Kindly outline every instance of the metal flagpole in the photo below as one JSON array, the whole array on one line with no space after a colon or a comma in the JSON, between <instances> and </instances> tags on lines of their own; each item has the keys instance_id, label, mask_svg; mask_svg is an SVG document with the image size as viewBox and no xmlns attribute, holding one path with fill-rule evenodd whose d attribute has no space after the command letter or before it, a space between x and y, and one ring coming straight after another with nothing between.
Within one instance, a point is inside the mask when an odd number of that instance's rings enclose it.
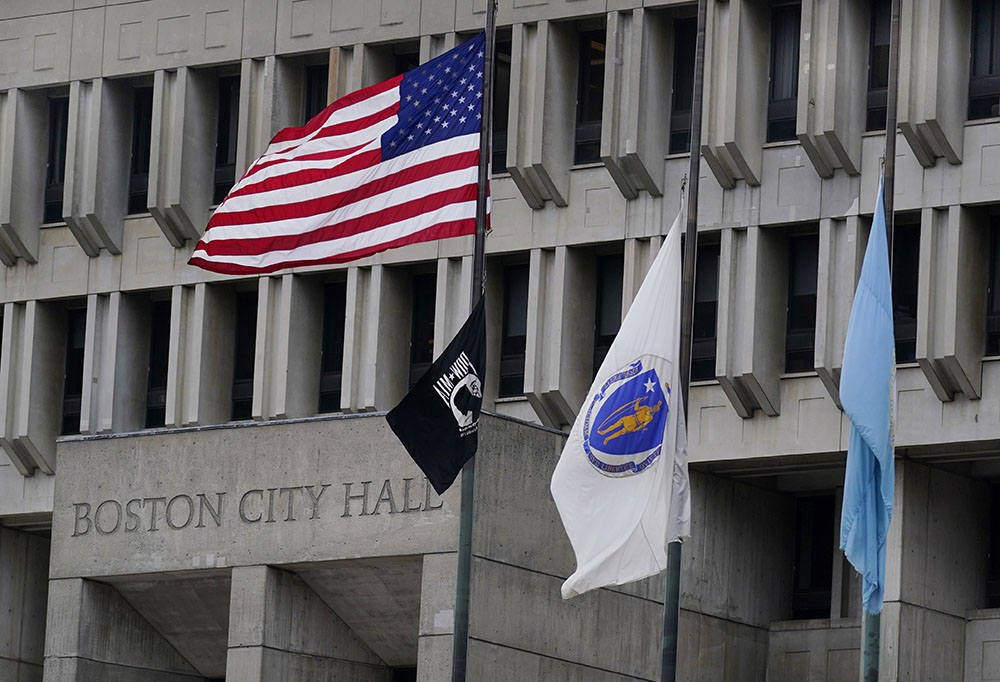
<instances>
[{"instance_id":1,"label":"metal flagpole","mask_svg":"<svg viewBox=\"0 0 1000 682\"><path fill-rule=\"evenodd\" d=\"M496 16L496 0L488 0L486 12L485 45L481 129L475 235L470 309L474 308L485 291L484 285L486 225L491 146L493 97L493 67L495 50ZM452 671L451 682L465 682L467 670L472 549L472 533L474 516L475 456L467 461L462 470L460 521L459 525L458 558L454 620Z\"/></svg>"},{"instance_id":2,"label":"metal flagpole","mask_svg":"<svg viewBox=\"0 0 1000 682\"><path fill-rule=\"evenodd\" d=\"M682 289L680 335L680 388L685 418L687 417L691 367L695 272L696 266L698 200L701 152L701 125L702 119L707 9L707 0L698 0L698 10L690 133L690 163L688 175L687 204L687 218L682 278ZM661 682L673 682L676 678L679 610L681 545L679 541L668 544L665 599L664 603L661 669Z\"/></svg>"},{"instance_id":3,"label":"metal flagpole","mask_svg":"<svg viewBox=\"0 0 1000 682\"><path fill-rule=\"evenodd\" d=\"M891 12L886 123L886 146L883 176L883 188L887 247L891 274L894 224L894 183L896 152L899 55L900 9L900 0L891 0ZM880 665L880 636L881 614L869 614L862 609L863 621L862 682L878 682Z\"/></svg>"}]
</instances>

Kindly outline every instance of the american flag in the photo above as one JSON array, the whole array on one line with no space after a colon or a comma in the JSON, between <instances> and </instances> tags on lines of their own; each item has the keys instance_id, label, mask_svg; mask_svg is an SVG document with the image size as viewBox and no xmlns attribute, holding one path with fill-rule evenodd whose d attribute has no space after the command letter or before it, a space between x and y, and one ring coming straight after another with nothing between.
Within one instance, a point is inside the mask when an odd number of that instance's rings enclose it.
<instances>
[{"instance_id":1,"label":"american flag","mask_svg":"<svg viewBox=\"0 0 1000 682\"><path fill-rule=\"evenodd\" d=\"M189 262L207 270L227 274L260 274L293 267L350 261L402 245L474 233L475 226L485 42L483 34L406 73L338 99L301 128L283 129L240 179L214 213Z\"/></svg>"}]
</instances>

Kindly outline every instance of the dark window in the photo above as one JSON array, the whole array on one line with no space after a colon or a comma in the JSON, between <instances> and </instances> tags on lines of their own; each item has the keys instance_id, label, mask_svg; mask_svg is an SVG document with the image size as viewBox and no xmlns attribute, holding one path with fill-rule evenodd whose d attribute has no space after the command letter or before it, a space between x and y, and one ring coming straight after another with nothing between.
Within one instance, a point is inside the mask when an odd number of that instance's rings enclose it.
<instances>
[{"instance_id":1,"label":"dark window","mask_svg":"<svg viewBox=\"0 0 1000 682\"><path fill-rule=\"evenodd\" d=\"M398 668L392 670L392 682L416 682L417 678L417 668Z\"/></svg>"},{"instance_id":2,"label":"dark window","mask_svg":"<svg viewBox=\"0 0 1000 682\"><path fill-rule=\"evenodd\" d=\"M151 310L149 360L146 400L146 414L145 427L164 427L168 370L171 301L157 301L152 303Z\"/></svg>"},{"instance_id":3,"label":"dark window","mask_svg":"<svg viewBox=\"0 0 1000 682\"><path fill-rule=\"evenodd\" d=\"M896 363L914 362L916 358L917 304L920 230L919 224L897 224L893 235L892 286Z\"/></svg>"},{"instance_id":4,"label":"dark window","mask_svg":"<svg viewBox=\"0 0 1000 682\"><path fill-rule=\"evenodd\" d=\"M128 214L143 213L147 211L148 183L152 129L152 111L153 87L141 87L133 89L133 114L128 204Z\"/></svg>"},{"instance_id":5,"label":"dark window","mask_svg":"<svg viewBox=\"0 0 1000 682\"><path fill-rule=\"evenodd\" d=\"M414 52L407 52L409 53L395 54L395 72L397 75L405 73L416 68L420 63L418 54Z\"/></svg>"},{"instance_id":6,"label":"dark window","mask_svg":"<svg viewBox=\"0 0 1000 682\"><path fill-rule=\"evenodd\" d=\"M306 66L305 73L305 86L304 123L309 121L324 109L328 103L328 88L329 68L327 64Z\"/></svg>"},{"instance_id":7,"label":"dark window","mask_svg":"<svg viewBox=\"0 0 1000 682\"><path fill-rule=\"evenodd\" d=\"M75 434L80 432L80 426L83 380L83 371L86 328L86 308L70 309L67 313L67 331L64 388L62 408L62 434Z\"/></svg>"},{"instance_id":8,"label":"dark window","mask_svg":"<svg viewBox=\"0 0 1000 682\"><path fill-rule=\"evenodd\" d=\"M693 320L691 381L715 379L717 311L718 301L718 275L720 252L720 245L698 245L697 254L694 311Z\"/></svg>"},{"instance_id":9,"label":"dark window","mask_svg":"<svg viewBox=\"0 0 1000 682\"><path fill-rule=\"evenodd\" d=\"M235 183L235 171L240 93L240 80L238 75L218 78L218 117L213 202L219 205Z\"/></svg>"},{"instance_id":10,"label":"dark window","mask_svg":"<svg viewBox=\"0 0 1000 682\"><path fill-rule=\"evenodd\" d=\"M506 172L506 162L511 76L512 44L508 42L498 42L496 48L494 73L495 77L492 128L492 173L498 173Z\"/></svg>"},{"instance_id":11,"label":"dark window","mask_svg":"<svg viewBox=\"0 0 1000 682\"><path fill-rule=\"evenodd\" d=\"M324 289L324 312L319 404L319 413L339 412L341 408L342 376L346 317L346 282L337 282L326 285Z\"/></svg>"},{"instance_id":12,"label":"dark window","mask_svg":"<svg viewBox=\"0 0 1000 682\"><path fill-rule=\"evenodd\" d=\"M830 611L834 546L834 499L832 495L797 498L796 506L795 560L793 570L793 593L792 597L793 619L830 618Z\"/></svg>"},{"instance_id":13,"label":"dark window","mask_svg":"<svg viewBox=\"0 0 1000 682\"><path fill-rule=\"evenodd\" d=\"M48 223L63 221L63 200L67 144L68 116L68 98L62 97L49 99L48 144L46 182L44 193L44 209L43 222Z\"/></svg>"},{"instance_id":14,"label":"dark window","mask_svg":"<svg viewBox=\"0 0 1000 682\"><path fill-rule=\"evenodd\" d=\"M972 120L1000 116L1000 0L979 0L973 3L972 40L970 72L968 119Z\"/></svg>"},{"instance_id":15,"label":"dark window","mask_svg":"<svg viewBox=\"0 0 1000 682\"><path fill-rule=\"evenodd\" d=\"M596 270L596 302L593 365L593 376L597 373L620 327L622 314L623 280L624 276L623 269L624 261L620 254L597 257Z\"/></svg>"},{"instance_id":16,"label":"dark window","mask_svg":"<svg viewBox=\"0 0 1000 682\"><path fill-rule=\"evenodd\" d=\"M771 42L769 95L768 108L767 141L771 142L795 139L798 78L800 13L801 8L799 3L773 6L771 10Z\"/></svg>"},{"instance_id":17,"label":"dark window","mask_svg":"<svg viewBox=\"0 0 1000 682\"><path fill-rule=\"evenodd\" d=\"M690 151L690 138L694 67L696 45L697 23L696 18L676 19L674 25L674 44L673 89L670 123L669 154L682 153Z\"/></svg>"},{"instance_id":18,"label":"dark window","mask_svg":"<svg viewBox=\"0 0 1000 682\"><path fill-rule=\"evenodd\" d=\"M432 364L434 347L434 328L436 285L436 275L418 275L413 278L412 295L411 335L410 352L409 387L414 385Z\"/></svg>"},{"instance_id":19,"label":"dark window","mask_svg":"<svg viewBox=\"0 0 1000 682\"><path fill-rule=\"evenodd\" d=\"M577 97L577 108L574 163L580 164L600 161L600 145L603 102L605 47L605 31L593 31L579 34L580 54L580 64Z\"/></svg>"},{"instance_id":20,"label":"dark window","mask_svg":"<svg viewBox=\"0 0 1000 682\"><path fill-rule=\"evenodd\" d=\"M994 216L991 221L990 254L990 269L988 291L988 306L986 326L986 355L991 356L1000 355L1000 216Z\"/></svg>"},{"instance_id":21,"label":"dark window","mask_svg":"<svg viewBox=\"0 0 1000 682\"><path fill-rule=\"evenodd\" d=\"M785 347L785 372L812 371L814 366L818 248L818 238L815 234L798 237L794 237L789 240L789 265L788 296Z\"/></svg>"},{"instance_id":22,"label":"dark window","mask_svg":"<svg viewBox=\"0 0 1000 682\"><path fill-rule=\"evenodd\" d=\"M500 366L499 397L523 396L525 357L529 268L526 264L504 268L504 294Z\"/></svg>"},{"instance_id":23,"label":"dark window","mask_svg":"<svg viewBox=\"0 0 1000 682\"><path fill-rule=\"evenodd\" d=\"M254 376L257 317L257 292L237 293L236 302L236 313L232 399L232 420L249 419L252 415L253 380Z\"/></svg>"},{"instance_id":24,"label":"dark window","mask_svg":"<svg viewBox=\"0 0 1000 682\"><path fill-rule=\"evenodd\" d=\"M884 130L886 125L888 73L891 9L890 0L872 0L870 26L870 51L869 56L866 131Z\"/></svg>"}]
</instances>

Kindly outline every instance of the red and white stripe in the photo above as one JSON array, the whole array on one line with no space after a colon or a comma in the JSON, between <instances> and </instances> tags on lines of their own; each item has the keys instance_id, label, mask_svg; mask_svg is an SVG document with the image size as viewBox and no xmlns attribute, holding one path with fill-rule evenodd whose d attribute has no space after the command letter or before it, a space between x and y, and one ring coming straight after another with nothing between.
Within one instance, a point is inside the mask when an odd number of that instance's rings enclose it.
<instances>
[{"instance_id":1,"label":"red and white stripe","mask_svg":"<svg viewBox=\"0 0 1000 682\"><path fill-rule=\"evenodd\" d=\"M402 75L346 96L329 106L304 127L284 129L275 136L265 153L249 168L214 213L189 262L207 270L227 274L267 273L287 268L352 261L396 246L474 233L478 171L479 134L464 135L421 147L411 152L382 161L381 136L396 124Z\"/></svg>"}]
</instances>

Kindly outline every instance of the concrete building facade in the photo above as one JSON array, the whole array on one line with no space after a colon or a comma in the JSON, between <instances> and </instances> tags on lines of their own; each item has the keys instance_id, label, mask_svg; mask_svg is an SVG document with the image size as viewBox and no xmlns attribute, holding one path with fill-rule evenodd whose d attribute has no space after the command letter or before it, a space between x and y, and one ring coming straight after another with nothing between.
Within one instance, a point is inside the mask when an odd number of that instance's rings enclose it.
<instances>
[{"instance_id":1,"label":"concrete building facade","mask_svg":"<svg viewBox=\"0 0 1000 682\"><path fill-rule=\"evenodd\" d=\"M332 99L425 62L482 29L483 0L11 0L0 7L0 594L0 680L60 682L91 680L449 680L459 502L456 488L438 498L382 420L468 315L472 238L408 246L351 264L249 278L215 276L185 265L213 207L279 128L301 124ZM838 384L848 316L874 209L884 143L888 3L880 0L709 0L694 357L689 424L694 532L683 553L680 679L784 682L856 679L861 635L859 582L835 546L849 424L838 406ZM558 589L574 560L548 491L548 479L589 383L681 202L687 167L695 3L670 0L501 0L492 231L487 241L489 358L478 472L470 642L470 680L655 680L658 674L662 577L562 602ZM980 682L1000 678L1000 109L1000 11L984 0L911 0L903 8L893 281L897 344L896 500L888 550L881 679Z\"/></svg>"}]
</instances>

